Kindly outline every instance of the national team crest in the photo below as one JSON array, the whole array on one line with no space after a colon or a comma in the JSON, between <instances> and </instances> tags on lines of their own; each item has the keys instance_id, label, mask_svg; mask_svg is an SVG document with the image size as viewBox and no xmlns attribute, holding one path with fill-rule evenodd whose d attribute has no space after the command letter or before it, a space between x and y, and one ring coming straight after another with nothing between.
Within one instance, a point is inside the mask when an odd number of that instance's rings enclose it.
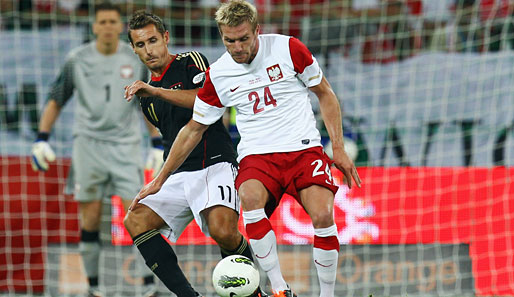
<instances>
[{"instance_id":1,"label":"national team crest","mask_svg":"<svg viewBox=\"0 0 514 297\"><path fill-rule=\"evenodd\" d=\"M122 65L120 69L120 74L121 78L126 79L132 78L134 74L134 70L131 65Z\"/></svg>"},{"instance_id":2,"label":"national team crest","mask_svg":"<svg viewBox=\"0 0 514 297\"><path fill-rule=\"evenodd\" d=\"M282 78L283 78L283 75L280 67L278 63L274 65L267 68L267 71L270 81L277 81Z\"/></svg>"}]
</instances>

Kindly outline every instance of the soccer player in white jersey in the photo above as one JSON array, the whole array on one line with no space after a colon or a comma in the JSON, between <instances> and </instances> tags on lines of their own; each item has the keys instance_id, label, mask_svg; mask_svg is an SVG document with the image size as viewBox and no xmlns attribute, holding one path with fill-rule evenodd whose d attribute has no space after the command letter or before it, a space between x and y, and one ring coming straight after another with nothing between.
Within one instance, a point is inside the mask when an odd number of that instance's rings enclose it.
<instances>
[{"instance_id":1,"label":"soccer player in white jersey","mask_svg":"<svg viewBox=\"0 0 514 297\"><path fill-rule=\"evenodd\" d=\"M89 284L88 297L104 296L99 289L99 259L101 248L99 234L102 210L102 199L114 195L121 196L126 210L143 183L143 170L139 108L136 103L128 104L124 101L124 86L137 79L145 80L148 76L146 68L134 55L130 46L118 39L123 30L119 8L109 3L103 3L95 7L95 21L92 27L97 39L71 51L68 56L60 74L52 86L39 125L38 137L32 148L32 165L35 171L48 171L49 163L55 159L55 154L47 141L52 128L62 108L75 92L76 101L73 132L72 174L75 184L74 198L79 202L79 210L81 234L79 247ZM156 165L156 172L162 163L162 144L159 132L148 122L148 127L155 146L150 153L147 163ZM141 259L141 269L146 270L144 293L144 297L157 296L152 274Z\"/></svg>"},{"instance_id":2,"label":"soccer player in white jersey","mask_svg":"<svg viewBox=\"0 0 514 297\"><path fill-rule=\"evenodd\" d=\"M207 127L219 119L227 107L236 107L236 122L241 138L238 148L240 167L236 182L242 204L245 227L255 256L269 279L275 296L289 297L296 296L286 283L281 273L278 259L276 237L268 218L278 205L284 192L292 195L311 217L314 228L313 258L320 284L320 297L334 297L339 245L333 210L334 195L337 189L330 172L330 165L335 165L344 175L348 186L352 187L353 181L360 187L361 181L353 162L344 151L341 116L339 102L315 59L305 45L295 38L281 35L260 35L256 9L246 1L236 0L222 4L215 14L222 40L228 51L206 71L206 79L195 100L193 118L179 133L164 165L155 179L141 190L136 199L141 199L159 190L169 174L175 171L199 141ZM333 161L324 153L308 96L309 90L318 96L323 119L333 145Z\"/></svg>"}]
</instances>

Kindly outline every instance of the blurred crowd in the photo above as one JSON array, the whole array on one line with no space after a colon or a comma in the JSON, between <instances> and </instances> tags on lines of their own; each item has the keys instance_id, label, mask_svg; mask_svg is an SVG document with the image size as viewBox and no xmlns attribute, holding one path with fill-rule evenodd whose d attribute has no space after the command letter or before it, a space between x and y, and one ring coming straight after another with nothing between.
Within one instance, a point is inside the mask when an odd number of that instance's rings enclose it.
<instances>
[{"instance_id":1,"label":"blurred crowd","mask_svg":"<svg viewBox=\"0 0 514 297\"><path fill-rule=\"evenodd\" d=\"M295 36L302 39L314 53L326 54L331 51L338 51L341 55L360 59L364 63L386 63L403 60L423 51L462 52L482 53L514 49L514 0L325 0L252 0L259 12L263 33L280 33ZM151 10L162 17L171 33L173 45L196 46L220 45L217 28L213 19L213 13L219 2L215 0L133 0L129 1L113 0L121 5L125 15L129 15L136 10L143 9ZM48 26L74 24L88 26L96 0L0 0L0 24L3 30L44 28Z\"/></svg>"}]
</instances>

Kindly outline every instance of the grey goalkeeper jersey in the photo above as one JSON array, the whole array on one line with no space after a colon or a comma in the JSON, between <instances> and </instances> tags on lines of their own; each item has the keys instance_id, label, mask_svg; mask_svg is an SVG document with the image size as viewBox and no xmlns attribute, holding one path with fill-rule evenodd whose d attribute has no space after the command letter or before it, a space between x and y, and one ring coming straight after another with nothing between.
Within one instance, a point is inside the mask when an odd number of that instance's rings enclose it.
<instances>
[{"instance_id":1,"label":"grey goalkeeper jersey","mask_svg":"<svg viewBox=\"0 0 514 297\"><path fill-rule=\"evenodd\" d=\"M146 82L148 75L146 69L127 43L120 41L117 52L107 57L96 50L96 42L92 41L72 50L68 55L60 74L52 86L48 99L54 99L61 107L69 100L74 93L77 101L75 107L73 135L84 135L100 140L121 143L134 143L141 141L141 131L138 100L132 100L129 104L124 98L124 87L139 79Z\"/></svg>"}]
</instances>

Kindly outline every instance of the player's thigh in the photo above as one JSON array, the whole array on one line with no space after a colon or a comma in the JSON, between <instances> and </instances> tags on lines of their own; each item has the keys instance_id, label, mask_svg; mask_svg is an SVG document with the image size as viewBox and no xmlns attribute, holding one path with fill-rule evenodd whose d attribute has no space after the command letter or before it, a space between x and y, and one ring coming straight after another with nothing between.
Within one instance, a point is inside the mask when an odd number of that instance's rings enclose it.
<instances>
[{"instance_id":1,"label":"player's thigh","mask_svg":"<svg viewBox=\"0 0 514 297\"><path fill-rule=\"evenodd\" d=\"M217 206L223 206L231 213L239 214L240 203L234 183L234 180L238 170L231 164L227 162L222 162L210 166L204 169L192 172L185 173L187 181L185 185L186 196L189 202L197 223L205 234L210 236L207 219L203 215L204 210Z\"/></svg>"},{"instance_id":2,"label":"player's thigh","mask_svg":"<svg viewBox=\"0 0 514 297\"><path fill-rule=\"evenodd\" d=\"M314 147L301 152L296 161L297 170L293 182L294 188L288 191L296 197L306 210L310 216L315 227L320 228L331 226L333 223L333 210L334 196L338 189L334 182L331 172L330 166L332 162L329 158L323 151L321 147Z\"/></svg>"},{"instance_id":3,"label":"player's thigh","mask_svg":"<svg viewBox=\"0 0 514 297\"><path fill-rule=\"evenodd\" d=\"M85 136L76 136L73 143L72 162L73 175L74 179L74 198L80 202L90 202L100 200L107 195L106 191L109 178L108 172L105 166L105 157L103 154L102 143Z\"/></svg>"},{"instance_id":4,"label":"player's thigh","mask_svg":"<svg viewBox=\"0 0 514 297\"><path fill-rule=\"evenodd\" d=\"M263 155L252 155L244 157L241 161L239 171L236 180L236 186L242 202L243 210L247 211L266 207L267 214L271 215L275 207L278 203L283 193L283 187L280 181L281 174L280 170L275 163L277 160L275 158L276 154L267 154Z\"/></svg>"},{"instance_id":5,"label":"player's thigh","mask_svg":"<svg viewBox=\"0 0 514 297\"><path fill-rule=\"evenodd\" d=\"M147 206L162 219L166 223L159 231L172 242L176 242L186 227L194 218L193 214L186 196L184 188L184 183L187 177L182 173L178 173L170 176L163 185L159 192L148 196L138 202Z\"/></svg>"},{"instance_id":6,"label":"player's thigh","mask_svg":"<svg viewBox=\"0 0 514 297\"><path fill-rule=\"evenodd\" d=\"M334 213L333 209L334 203L334 193L328 188L317 185L313 185L299 191L300 200L304 208L311 218L314 228L325 228L334 225Z\"/></svg>"},{"instance_id":7,"label":"player's thigh","mask_svg":"<svg viewBox=\"0 0 514 297\"><path fill-rule=\"evenodd\" d=\"M105 149L108 156L105 161L105 165L107 168L111 177L110 183L111 182L113 194L122 197L123 200L132 200L143 186L143 165L141 147L139 143L135 143L131 144L114 144L107 147Z\"/></svg>"}]
</instances>

